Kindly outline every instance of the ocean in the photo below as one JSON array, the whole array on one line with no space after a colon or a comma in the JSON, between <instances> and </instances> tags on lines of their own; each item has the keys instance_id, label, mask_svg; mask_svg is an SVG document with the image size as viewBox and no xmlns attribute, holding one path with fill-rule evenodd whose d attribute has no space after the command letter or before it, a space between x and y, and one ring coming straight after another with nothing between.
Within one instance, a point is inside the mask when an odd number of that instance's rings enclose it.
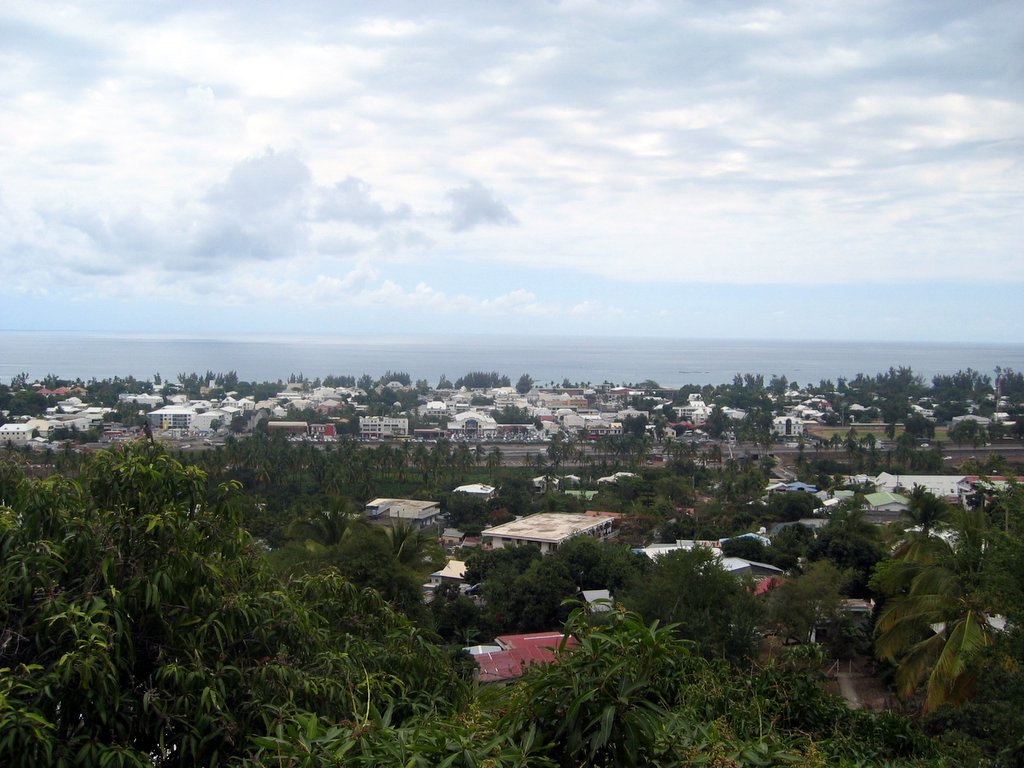
<instances>
[{"instance_id":1,"label":"ocean","mask_svg":"<svg viewBox=\"0 0 1024 768\"><path fill-rule=\"evenodd\" d=\"M151 380L155 373L172 382L179 374L234 371L244 381L286 381L292 373L312 379L332 374L379 377L387 371L405 372L434 386L443 374L453 381L472 370L506 374L514 385L521 374L529 374L538 384L576 382L628 384L652 380L665 387L727 383L737 374L785 375L791 382L807 383L886 371L891 367L909 367L929 381L935 374L950 374L968 367L992 377L995 367L1024 371L1024 345L741 340L535 336L407 336L395 337L152 335L79 332L0 331L0 384L25 371L31 380L53 373L62 378L102 379L117 376Z\"/></svg>"}]
</instances>

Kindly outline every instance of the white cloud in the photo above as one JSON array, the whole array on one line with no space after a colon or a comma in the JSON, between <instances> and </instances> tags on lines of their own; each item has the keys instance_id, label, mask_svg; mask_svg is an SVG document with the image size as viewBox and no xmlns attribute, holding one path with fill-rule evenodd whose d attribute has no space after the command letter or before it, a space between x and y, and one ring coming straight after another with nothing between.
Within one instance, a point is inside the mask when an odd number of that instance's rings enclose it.
<instances>
[{"instance_id":1,"label":"white cloud","mask_svg":"<svg viewBox=\"0 0 1024 768\"><path fill-rule=\"evenodd\" d=\"M457 232L473 229L483 225L514 225L518 223L508 206L497 198L495 194L477 181L474 181L465 186L453 189L448 192L451 203L450 220L452 229Z\"/></svg>"},{"instance_id":2,"label":"white cloud","mask_svg":"<svg viewBox=\"0 0 1024 768\"><path fill-rule=\"evenodd\" d=\"M186 301L274 301L278 285L295 286L289 295L343 293L359 306L382 312L392 300L439 313L577 318L581 324L613 311L581 285L836 285L854 281L919 281L930 275L982 286L981 274L1024 283L1021 158L1024 100L1011 65L1019 55L1019 14L1012 4L846 5L793 2L734 5L652 2L625 4L587 3L390 7L310 4L295 10L238 5L9 4L0 9L0 23L13 30L0 47L0 181L0 264L17 292L48 290L87 301L100 286L122 297L148 289ZM465 286L460 275L484 264L497 291ZM671 310L674 290L666 290L660 311Z\"/></svg>"}]
</instances>

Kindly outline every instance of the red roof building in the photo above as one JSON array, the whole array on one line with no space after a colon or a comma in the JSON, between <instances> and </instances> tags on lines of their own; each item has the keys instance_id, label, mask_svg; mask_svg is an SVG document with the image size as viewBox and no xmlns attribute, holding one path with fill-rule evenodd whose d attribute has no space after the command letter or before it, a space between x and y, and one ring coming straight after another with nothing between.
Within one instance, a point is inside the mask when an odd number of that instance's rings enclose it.
<instances>
[{"instance_id":1,"label":"red roof building","mask_svg":"<svg viewBox=\"0 0 1024 768\"><path fill-rule=\"evenodd\" d=\"M490 683L505 682L520 677L528 666L535 663L553 663L557 661L556 651L563 639L562 632L553 631L549 632L501 636L494 639L497 650L487 650L483 648L473 656L479 668L478 680L482 683ZM573 637L568 637L566 644L567 649L573 647L578 643Z\"/></svg>"}]
</instances>

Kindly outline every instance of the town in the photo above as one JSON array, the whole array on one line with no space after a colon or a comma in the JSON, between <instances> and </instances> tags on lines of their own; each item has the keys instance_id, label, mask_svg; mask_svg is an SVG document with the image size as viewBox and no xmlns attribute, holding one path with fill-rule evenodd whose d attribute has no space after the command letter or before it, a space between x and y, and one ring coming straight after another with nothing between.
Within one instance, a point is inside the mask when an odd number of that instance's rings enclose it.
<instances>
[{"instance_id":1,"label":"town","mask_svg":"<svg viewBox=\"0 0 1024 768\"><path fill-rule=\"evenodd\" d=\"M788 658L794 648L816 649L821 695L837 695L851 712L879 712L928 719L942 712L944 730L984 751L999 750L969 724L978 707L994 711L1016 695L992 665L1016 658L1024 580L1014 560L1022 544L1024 491L1018 483L1023 453L1024 375L1000 369L994 378L971 370L926 381L902 368L814 385L744 374L718 386L662 388L655 382L538 384L526 373L514 384L504 374L476 372L432 386L403 374L247 383L233 373L181 374L176 381L17 379L0 388L4 472L0 498L12 510L30 485L53 477L94 478L96 462L134 461L154 455L200 473L207 494L231 487L242 524L269 569L283 579L312 579L333 571L359 589L371 589L397 616L429 631L466 679L481 687L528 685L545 669L563 666L594 633L632 619L659 623L701 658L722 660L739 670ZM912 608L918 576L940 561L952 579L941 596L970 610ZM956 667L937 682L934 671L942 654L958 653ZM975 645L953 649L969 631ZM954 570L959 562L972 562L970 574Z\"/></svg>"}]
</instances>

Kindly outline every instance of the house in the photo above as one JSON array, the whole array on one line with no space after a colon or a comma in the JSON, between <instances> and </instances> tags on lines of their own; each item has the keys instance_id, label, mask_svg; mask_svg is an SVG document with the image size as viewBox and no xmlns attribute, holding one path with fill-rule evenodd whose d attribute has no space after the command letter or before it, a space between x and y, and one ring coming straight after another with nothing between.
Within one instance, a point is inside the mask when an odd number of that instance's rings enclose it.
<instances>
[{"instance_id":1,"label":"house","mask_svg":"<svg viewBox=\"0 0 1024 768\"><path fill-rule=\"evenodd\" d=\"M784 573L781 569L768 564L737 557L729 557L723 556L719 541L679 540L673 544L654 544L636 551L654 560L662 555L677 551L690 551L698 547L708 549L716 558L720 566L727 572L742 576L748 574L756 580L767 577L780 575Z\"/></svg>"},{"instance_id":2,"label":"house","mask_svg":"<svg viewBox=\"0 0 1024 768\"><path fill-rule=\"evenodd\" d=\"M780 493L803 492L815 494L819 491L816 486L797 481L787 483L783 482L778 482L770 484L766 487L767 494Z\"/></svg>"},{"instance_id":3,"label":"house","mask_svg":"<svg viewBox=\"0 0 1024 768\"><path fill-rule=\"evenodd\" d=\"M464 583L466 564L464 561L456 560L450 560L441 570L433 572L430 576L430 584L431 588L447 583L460 585Z\"/></svg>"},{"instance_id":4,"label":"house","mask_svg":"<svg viewBox=\"0 0 1024 768\"><path fill-rule=\"evenodd\" d=\"M701 394L697 393L690 393L688 397L687 405L673 408L678 419L691 425L697 427L704 425L708 420L712 412L712 407L704 402Z\"/></svg>"},{"instance_id":5,"label":"house","mask_svg":"<svg viewBox=\"0 0 1024 768\"><path fill-rule=\"evenodd\" d=\"M232 416L226 411L218 409L213 409L200 413L195 414L192 421L192 428L199 430L212 430L215 422L223 426L230 423Z\"/></svg>"},{"instance_id":6,"label":"house","mask_svg":"<svg viewBox=\"0 0 1024 768\"><path fill-rule=\"evenodd\" d=\"M560 478L549 475L542 475L530 479L535 493L546 493L549 489L556 490L560 487Z\"/></svg>"},{"instance_id":7,"label":"house","mask_svg":"<svg viewBox=\"0 0 1024 768\"><path fill-rule=\"evenodd\" d=\"M783 570L772 565L737 557L720 557L719 562L723 569L730 573L741 576L748 575L758 580L768 577L779 576L784 574Z\"/></svg>"},{"instance_id":8,"label":"house","mask_svg":"<svg viewBox=\"0 0 1024 768\"><path fill-rule=\"evenodd\" d=\"M765 534L767 533L766 529L762 527L758 533L750 532L731 537L721 538L718 543L721 545L728 541L742 539L751 539L758 542L766 547L770 547L772 544L771 539Z\"/></svg>"},{"instance_id":9,"label":"house","mask_svg":"<svg viewBox=\"0 0 1024 768\"><path fill-rule=\"evenodd\" d=\"M448 548L453 547L458 547L462 545L466 536L463 531L453 528L445 528L442 533L440 539L441 546Z\"/></svg>"},{"instance_id":10,"label":"house","mask_svg":"<svg viewBox=\"0 0 1024 768\"><path fill-rule=\"evenodd\" d=\"M551 513L539 513L482 531L485 540L490 540L492 549L497 549L524 544L532 544L538 546L543 555L555 551L562 543L575 536L586 535L605 539L611 532L614 518L610 516L598 515Z\"/></svg>"},{"instance_id":11,"label":"house","mask_svg":"<svg viewBox=\"0 0 1024 768\"><path fill-rule=\"evenodd\" d=\"M697 547L701 547L709 550L717 556L721 556L720 542L717 540L678 540L673 543L657 543L651 544L646 547L635 550L638 554L644 554L652 560L655 560L662 555L677 551L690 551Z\"/></svg>"},{"instance_id":12,"label":"house","mask_svg":"<svg viewBox=\"0 0 1024 768\"><path fill-rule=\"evenodd\" d=\"M141 393L143 394L121 393L118 397L119 402L131 402L140 405L150 407L156 407L162 405L164 401L163 397L159 395Z\"/></svg>"},{"instance_id":13,"label":"house","mask_svg":"<svg viewBox=\"0 0 1024 768\"><path fill-rule=\"evenodd\" d=\"M399 520L421 529L437 524L442 513L439 502L418 500L404 499L377 498L369 502L365 508L366 515L372 521L387 525L394 525Z\"/></svg>"},{"instance_id":14,"label":"house","mask_svg":"<svg viewBox=\"0 0 1024 768\"><path fill-rule=\"evenodd\" d=\"M874 511L902 511L906 510L909 504L909 499L899 494L887 492L877 492L865 495L865 508Z\"/></svg>"},{"instance_id":15,"label":"house","mask_svg":"<svg viewBox=\"0 0 1024 768\"><path fill-rule=\"evenodd\" d=\"M883 472L876 477L873 482L879 491L896 492L901 490L910 491L918 485L933 494L952 502L960 502L960 484L965 475L899 475Z\"/></svg>"},{"instance_id":16,"label":"house","mask_svg":"<svg viewBox=\"0 0 1024 768\"><path fill-rule=\"evenodd\" d=\"M454 489L452 493L463 493L475 497L485 499L491 499L496 495L497 491L496 487L484 484L477 483L459 486Z\"/></svg>"},{"instance_id":17,"label":"house","mask_svg":"<svg viewBox=\"0 0 1024 768\"><path fill-rule=\"evenodd\" d=\"M597 590L582 590L581 595L591 613L601 613L610 612L613 607L613 601L610 591L606 589L601 589Z\"/></svg>"},{"instance_id":18,"label":"house","mask_svg":"<svg viewBox=\"0 0 1024 768\"><path fill-rule=\"evenodd\" d=\"M552 631L539 633L498 636L493 645L464 648L472 656L478 667L477 678L480 683L503 683L516 679L522 675L527 667L532 664L557 662L557 650L565 639L565 648L572 648L578 644L574 637L565 638L561 632Z\"/></svg>"},{"instance_id":19,"label":"house","mask_svg":"<svg viewBox=\"0 0 1024 768\"><path fill-rule=\"evenodd\" d=\"M882 524L894 522L902 516L909 506L909 499L899 494L887 492L878 492L865 495L864 509L865 513L865 519L876 524Z\"/></svg>"}]
</instances>

